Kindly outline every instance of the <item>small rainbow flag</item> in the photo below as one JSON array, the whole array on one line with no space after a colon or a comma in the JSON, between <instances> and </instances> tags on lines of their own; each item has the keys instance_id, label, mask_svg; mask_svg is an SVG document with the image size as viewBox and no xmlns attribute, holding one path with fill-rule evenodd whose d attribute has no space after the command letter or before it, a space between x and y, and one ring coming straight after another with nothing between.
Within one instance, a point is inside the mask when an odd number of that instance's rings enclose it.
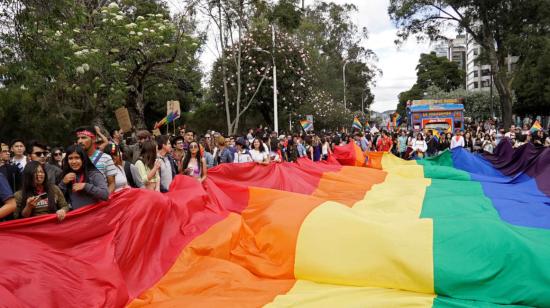
<instances>
[{"instance_id":1,"label":"small rainbow flag","mask_svg":"<svg viewBox=\"0 0 550 308\"><path fill-rule=\"evenodd\" d=\"M435 138L436 136L438 143L441 138L440 133L437 129L433 129L435 130L432 130L433 135Z\"/></svg>"},{"instance_id":2,"label":"small rainbow flag","mask_svg":"<svg viewBox=\"0 0 550 308\"><path fill-rule=\"evenodd\" d=\"M365 124L364 128L365 126L365 129L370 129L370 126L368 121L366 121Z\"/></svg>"},{"instance_id":3,"label":"small rainbow flag","mask_svg":"<svg viewBox=\"0 0 550 308\"><path fill-rule=\"evenodd\" d=\"M542 127L539 121L537 120L536 120L530 129L530 131L532 134L538 132L540 130L542 130Z\"/></svg>"},{"instance_id":4,"label":"small rainbow flag","mask_svg":"<svg viewBox=\"0 0 550 308\"><path fill-rule=\"evenodd\" d=\"M300 123L305 132L312 130L313 130L313 123L311 121L305 120L301 120Z\"/></svg>"},{"instance_id":5,"label":"small rainbow flag","mask_svg":"<svg viewBox=\"0 0 550 308\"><path fill-rule=\"evenodd\" d=\"M154 129L158 129L158 128L163 126L164 125L171 123L178 118L179 118L179 112L175 111L177 112L170 112L168 115L158 122L156 122Z\"/></svg>"},{"instance_id":6,"label":"small rainbow flag","mask_svg":"<svg viewBox=\"0 0 550 308\"><path fill-rule=\"evenodd\" d=\"M394 124L396 128L401 125L402 119L399 113L396 112L394 117Z\"/></svg>"},{"instance_id":7,"label":"small rainbow flag","mask_svg":"<svg viewBox=\"0 0 550 308\"><path fill-rule=\"evenodd\" d=\"M353 124L352 123L352 128L359 129L357 130L362 130L362 125L360 121L357 117L354 117Z\"/></svg>"}]
</instances>

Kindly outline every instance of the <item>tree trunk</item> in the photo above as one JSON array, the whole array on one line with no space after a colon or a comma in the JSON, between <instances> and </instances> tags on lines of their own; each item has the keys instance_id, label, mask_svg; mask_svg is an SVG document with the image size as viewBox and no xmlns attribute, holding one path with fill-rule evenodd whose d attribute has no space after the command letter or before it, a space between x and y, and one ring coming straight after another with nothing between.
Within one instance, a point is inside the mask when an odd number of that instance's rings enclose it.
<instances>
[{"instance_id":1,"label":"tree trunk","mask_svg":"<svg viewBox=\"0 0 550 308\"><path fill-rule=\"evenodd\" d=\"M508 130L513 122L512 107L513 102L512 91L508 85L509 84L507 78L501 74L496 75L494 81L495 86L499 94L500 98L501 113L503 125L505 130Z\"/></svg>"},{"instance_id":2,"label":"tree trunk","mask_svg":"<svg viewBox=\"0 0 550 308\"><path fill-rule=\"evenodd\" d=\"M491 67L493 82L499 94L500 100L502 123L505 130L509 129L512 123L512 105L513 101L511 85L508 75L508 69L506 61L506 54L503 54L502 50L497 50L494 45L494 40L492 36L486 35L484 39L486 48L489 56L489 60Z\"/></svg>"},{"instance_id":3,"label":"tree trunk","mask_svg":"<svg viewBox=\"0 0 550 308\"><path fill-rule=\"evenodd\" d=\"M226 55L224 36L223 22L221 6L221 1L218 1L217 6L218 4L218 16L219 34L221 54L222 68L222 77L224 92L224 101L226 116L227 132L228 136L232 134L232 129L230 113L229 98L228 84L227 79Z\"/></svg>"},{"instance_id":4,"label":"tree trunk","mask_svg":"<svg viewBox=\"0 0 550 308\"><path fill-rule=\"evenodd\" d=\"M127 102L127 106L134 129L147 129L145 121L144 111L145 107L144 100L144 88L143 83L139 83L135 88L130 90L128 94Z\"/></svg>"}]
</instances>

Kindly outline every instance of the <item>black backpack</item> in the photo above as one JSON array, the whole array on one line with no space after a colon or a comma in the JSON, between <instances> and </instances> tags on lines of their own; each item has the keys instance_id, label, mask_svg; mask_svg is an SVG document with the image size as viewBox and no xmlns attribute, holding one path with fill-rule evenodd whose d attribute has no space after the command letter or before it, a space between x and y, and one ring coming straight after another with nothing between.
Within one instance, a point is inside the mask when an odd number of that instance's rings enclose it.
<instances>
[{"instance_id":1,"label":"black backpack","mask_svg":"<svg viewBox=\"0 0 550 308\"><path fill-rule=\"evenodd\" d=\"M127 180L128 185L134 188L137 188L137 186L133 178L133 176L131 170L131 163L124 161L124 170Z\"/></svg>"}]
</instances>

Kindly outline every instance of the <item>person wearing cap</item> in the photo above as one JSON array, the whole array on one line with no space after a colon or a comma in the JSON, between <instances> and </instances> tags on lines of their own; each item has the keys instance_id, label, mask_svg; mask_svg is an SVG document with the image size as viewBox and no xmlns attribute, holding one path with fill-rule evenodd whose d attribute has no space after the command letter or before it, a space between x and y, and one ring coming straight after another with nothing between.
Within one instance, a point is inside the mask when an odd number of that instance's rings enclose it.
<instances>
[{"instance_id":1,"label":"person wearing cap","mask_svg":"<svg viewBox=\"0 0 550 308\"><path fill-rule=\"evenodd\" d=\"M97 136L94 130L89 127L80 127L75 130L77 138L77 142L86 153L93 164L104 176L108 187L109 194L114 192L116 187L115 180L117 171L111 156L101 151L97 148L96 140Z\"/></svg>"},{"instance_id":2,"label":"person wearing cap","mask_svg":"<svg viewBox=\"0 0 550 308\"><path fill-rule=\"evenodd\" d=\"M252 156L250 154L246 148L246 140L241 137L236 140L236 151L234 155L234 163L244 163L253 162Z\"/></svg>"}]
</instances>

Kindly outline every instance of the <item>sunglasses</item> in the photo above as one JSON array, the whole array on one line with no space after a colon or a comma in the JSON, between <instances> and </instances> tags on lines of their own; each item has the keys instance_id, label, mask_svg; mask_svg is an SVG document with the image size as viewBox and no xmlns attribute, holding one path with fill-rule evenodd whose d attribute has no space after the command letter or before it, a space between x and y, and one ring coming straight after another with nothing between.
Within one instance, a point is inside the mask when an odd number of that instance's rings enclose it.
<instances>
[{"instance_id":1,"label":"sunglasses","mask_svg":"<svg viewBox=\"0 0 550 308\"><path fill-rule=\"evenodd\" d=\"M52 155L56 156L62 156L62 153L58 152L57 152Z\"/></svg>"},{"instance_id":2,"label":"sunglasses","mask_svg":"<svg viewBox=\"0 0 550 308\"><path fill-rule=\"evenodd\" d=\"M198 145L194 144L189 146L191 147L189 148L198 148Z\"/></svg>"},{"instance_id":3,"label":"sunglasses","mask_svg":"<svg viewBox=\"0 0 550 308\"><path fill-rule=\"evenodd\" d=\"M43 157L47 156L48 152L46 151L41 151L43 152L37 151L39 152L34 152L33 154L39 157Z\"/></svg>"}]
</instances>

